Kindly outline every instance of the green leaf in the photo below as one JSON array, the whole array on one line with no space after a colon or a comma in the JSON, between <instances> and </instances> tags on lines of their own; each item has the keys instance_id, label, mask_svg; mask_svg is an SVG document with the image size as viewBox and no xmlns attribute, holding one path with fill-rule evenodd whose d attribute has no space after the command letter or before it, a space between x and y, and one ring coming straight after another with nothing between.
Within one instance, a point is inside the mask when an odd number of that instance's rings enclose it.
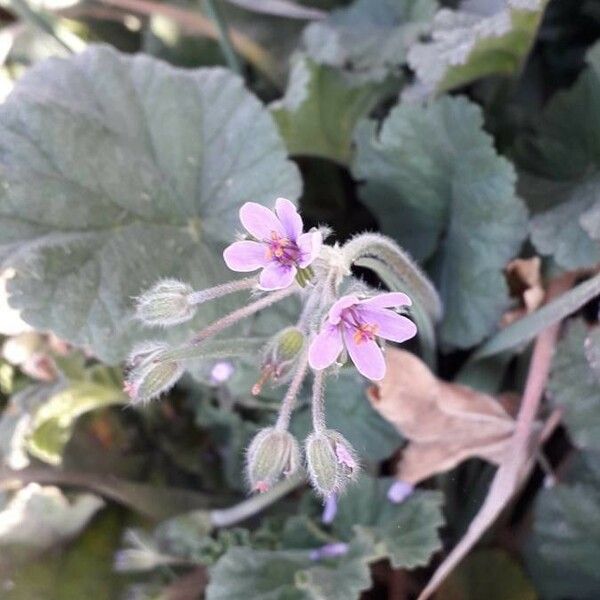
<instances>
[{"instance_id":1,"label":"green leaf","mask_svg":"<svg viewBox=\"0 0 600 600\"><path fill-rule=\"evenodd\" d=\"M399 67L405 62L407 49L428 27L437 6L436 0L355 0L351 6L333 11L327 19L311 24L305 29L303 37L304 45L309 56L319 63L343 69L355 81L382 81L391 71L399 72Z\"/></svg>"},{"instance_id":2,"label":"green leaf","mask_svg":"<svg viewBox=\"0 0 600 600\"><path fill-rule=\"evenodd\" d=\"M599 473L588 467L573 484L562 484L542 491L536 502L535 519L527 556L528 567L543 597L550 600L568 598L575 600L588 600L600 596L600 575L598 571L597 557L600 544L600 521L598 517L600 509L600 482ZM590 460L597 470L599 456L590 454Z\"/></svg>"},{"instance_id":3,"label":"green leaf","mask_svg":"<svg viewBox=\"0 0 600 600\"><path fill-rule=\"evenodd\" d=\"M519 148L522 166L531 176L523 178L522 191L529 203L540 212L531 221L531 234L534 245L541 254L553 257L559 266L569 270L595 266L600 260L600 245L598 237L598 196L600 192L600 120L598 108L600 101L600 51L588 56L589 66L570 90L556 94L541 117L534 134L522 140Z\"/></svg>"},{"instance_id":4,"label":"green leaf","mask_svg":"<svg viewBox=\"0 0 600 600\"><path fill-rule=\"evenodd\" d=\"M570 435L579 448L600 451L600 383L585 355L585 344L589 331L587 327L583 321L579 320L570 324L564 338L560 342L553 361L550 381L548 388L552 395L555 403L565 408L564 419L567 425Z\"/></svg>"},{"instance_id":5,"label":"green leaf","mask_svg":"<svg viewBox=\"0 0 600 600\"><path fill-rule=\"evenodd\" d=\"M561 295L535 312L506 327L480 347L473 357L474 361L494 355L515 347L534 338L539 332L575 312L600 293L600 275L597 275Z\"/></svg>"},{"instance_id":6,"label":"green leaf","mask_svg":"<svg viewBox=\"0 0 600 600\"><path fill-rule=\"evenodd\" d=\"M515 174L511 164L495 152L491 139L482 129L482 114L478 107L463 98L444 98L426 106L398 105L392 111L377 135L374 123L361 123L357 129L357 154L353 169L355 177L366 180L360 196L379 219L382 231L393 237L418 260L430 259L432 275L443 301L445 314L440 330L441 341L446 344L465 348L477 344L494 328L509 301L502 269L517 251L526 233L526 212L515 192Z\"/></svg>"},{"instance_id":7,"label":"green leaf","mask_svg":"<svg viewBox=\"0 0 600 600\"><path fill-rule=\"evenodd\" d=\"M56 487L43 487L34 482L18 490L0 512L0 546L23 546L41 549L47 549L58 543L70 539L79 533L98 510L104 506L104 502L97 496L88 493L76 495L71 501Z\"/></svg>"},{"instance_id":8,"label":"green leaf","mask_svg":"<svg viewBox=\"0 0 600 600\"><path fill-rule=\"evenodd\" d=\"M443 517L441 512L442 496L436 492L417 491L401 504L395 504L389 501L386 495L394 479L389 478L375 479L364 474L356 484L350 487L347 492L338 502L338 510L332 525L334 533L344 540L350 540L357 532L360 538L371 539L378 557L388 557L394 568L404 567L409 568L426 565L434 553L442 547L437 531L443 524Z\"/></svg>"},{"instance_id":9,"label":"green leaf","mask_svg":"<svg viewBox=\"0 0 600 600\"><path fill-rule=\"evenodd\" d=\"M246 489L246 484L244 476L245 451L259 427L251 421L242 419L239 414L233 411L215 407L206 401L198 404L196 409L195 420L197 425L210 430L221 459L221 470L227 483L232 488L238 490Z\"/></svg>"},{"instance_id":10,"label":"green leaf","mask_svg":"<svg viewBox=\"0 0 600 600\"><path fill-rule=\"evenodd\" d=\"M337 379L332 379L328 382L326 394L326 419L328 426L340 432L353 446L364 461L378 462L387 458L401 445L402 439L393 427L374 410L366 397L366 390L364 381L353 369L341 370ZM290 429L299 440L304 440L312 430L310 405L306 404L294 414Z\"/></svg>"},{"instance_id":11,"label":"green leaf","mask_svg":"<svg viewBox=\"0 0 600 600\"><path fill-rule=\"evenodd\" d=\"M479 600L483 598L487 600L537 600L537 593L519 565L505 551L496 549L486 549L477 551L467 557L440 587L436 594L436 600Z\"/></svg>"},{"instance_id":12,"label":"green leaf","mask_svg":"<svg viewBox=\"0 0 600 600\"><path fill-rule=\"evenodd\" d=\"M141 334L139 325L132 319L132 298L161 277L177 277L200 289L230 278L220 254L239 226L238 209L247 199L271 204L276 196L298 197L301 186L297 169L286 159L284 146L268 111L244 88L242 80L223 69L178 70L146 56L125 57L106 47L95 47L70 59L45 61L27 72L0 111L2 185L0 189L0 259L18 273L10 282L11 303L22 309L25 320L39 329L49 329L76 345L88 347L104 361L118 362ZM218 316L233 303L228 299L205 305L194 322L183 327L181 334Z\"/></svg>"},{"instance_id":13,"label":"green leaf","mask_svg":"<svg viewBox=\"0 0 600 600\"><path fill-rule=\"evenodd\" d=\"M508 0L508 3L495 3L501 8L491 14L487 11L473 12L462 10L441 9L435 16L430 40L414 44L408 54L409 65L415 70L419 79L426 87L439 93L461 86L483 77L495 74L513 75L519 72L534 42L548 0Z\"/></svg>"},{"instance_id":14,"label":"green leaf","mask_svg":"<svg viewBox=\"0 0 600 600\"><path fill-rule=\"evenodd\" d=\"M3 600L72 600L92 597L96 600L113 600L120 597L122 582L112 569L113 553L117 549L121 534L121 517L118 511L102 511L75 543L61 551L46 555L24 565L10 574L11 587L3 590Z\"/></svg>"},{"instance_id":15,"label":"green leaf","mask_svg":"<svg viewBox=\"0 0 600 600\"><path fill-rule=\"evenodd\" d=\"M270 106L290 154L316 156L346 164L350 163L353 132L358 120L368 114L388 87L383 84L368 83L361 85L352 85L338 70L316 63L303 55L295 60L290 72L288 87L283 98Z\"/></svg>"},{"instance_id":16,"label":"green leaf","mask_svg":"<svg viewBox=\"0 0 600 600\"><path fill-rule=\"evenodd\" d=\"M328 559L316 562L311 560L307 551L260 551L247 548L233 548L221 558L212 570L210 582L206 592L206 600L358 600L361 591L369 588L371 584L370 573L367 565L368 555L371 549L368 543L363 541L355 541L350 546L347 554L338 559Z\"/></svg>"},{"instance_id":17,"label":"green leaf","mask_svg":"<svg viewBox=\"0 0 600 600\"><path fill-rule=\"evenodd\" d=\"M65 387L63 382L51 385L46 384L30 386L11 396L7 406L0 416L0 462L14 469L21 469L29 465L30 461L27 452L27 437L30 431L32 417L39 408L46 402L49 395Z\"/></svg>"},{"instance_id":18,"label":"green leaf","mask_svg":"<svg viewBox=\"0 0 600 600\"><path fill-rule=\"evenodd\" d=\"M63 451L71 436L76 420L83 414L109 406L127 403L127 399L123 392L117 387L82 381L72 383L65 389L51 395L35 413L31 425L31 429L27 439L27 449L32 455L45 462L56 465L61 463Z\"/></svg>"}]
</instances>

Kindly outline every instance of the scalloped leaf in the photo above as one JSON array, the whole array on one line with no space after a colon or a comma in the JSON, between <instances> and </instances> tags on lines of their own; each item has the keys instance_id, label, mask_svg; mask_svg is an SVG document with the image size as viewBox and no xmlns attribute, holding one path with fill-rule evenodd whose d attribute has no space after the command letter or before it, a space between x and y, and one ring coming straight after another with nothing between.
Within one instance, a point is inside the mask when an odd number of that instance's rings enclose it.
<instances>
[{"instance_id":1,"label":"scalloped leaf","mask_svg":"<svg viewBox=\"0 0 600 600\"><path fill-rule=\"evenodd\" d=\"M575 442L580 448L600 451L600 382L586 355L586 343L590 331L583 321L579 320L570 324L566 333L559 345L553 361L550 381L548 388L552 395L555 402L565 408L564 418L571 436Z\"/></svg>"},{"instance_id":2,"label":"scalloped leaf","mask_svg":"<svg viewBox=\"0 0 600 600\"><path fill-rule=\"evenodd\" d=\"M600 576L597 563L598 549L600 545L600 475L597 471L600 455L590 453L581 457L583 461L571 468L570 481L542 491L536 501L532 536L529 540L527 558L528 567L541 594L550 600L568 599L585 600L600 597Z\"/></svg>"},{"instance_id":3,"label":"scalloped leaf","mask_svg":"<svg viewBox=\"0 0 600 600\"><path fill-rule=\"evenodd\" d=\"M391 72L399 72L399 67L405 62L407 50L420 34L426 31L437 7L436 0L357 0L349 6L332 11L327 19L308 25L303 34L303 40L307 53L318 63L340 68L355 81L382 81Z\"/></svg>"},{"instance_id":4,"label":"scalloped leaf","mask_svg":"<svg viewBox=\"0 0 600 600\"><path fill-rule=\"evenodd\" d=\"M350 600L359 598L360 592L370 587L371 581L367 557L371 549L367 542L355 541L350 547L347 554L340 559L330 559L318 562L312 561L307 551L264 551L247 548L232 548L220 559L212 570L210 582L206 591L206 600L324 600Z\"/></svg>"},{"instance_id":5,"label":"scalloped leaf","mask_svg":"<svg viewBox=\"0 0 600 600\"><path fill-rule=\"evenodd\" d=\"M89 348L103 361L118 362L140 335L139 326L132 320L132 298L161 277L177 277L200 289L230 278L220 254L238 227L238 209L245 200L270 203L278 196L299 197L300 181L296 167L287 160L284 145L267 110L244 88L242 80L223 69L179 70L146 56L124 56L107 47L94 47L72 58L47 60L28 71L0 110L0 167L3 175L0 190L0 258L5 266L15 267L16 275L10 282L11 303L22 310L23 319L39 329L49 329L74 344ZM220 315L232 302L228 299L203 307L196 322L183 328L185 332Z\"/></svg>"},{"instance_id":6,"label":"scalloped leaf","mask_svg":"<svg viewBox=\"0 0 600 600\"><path fill-rule=\"evenodd\" d=\"M442 494L435 492L416 491L405 501L400 504L394 504L388 500L386 494L394 480L390 478L375 479L364 474L338 501L338 511L332 524L333 532L343 540L351 540L356 533L362 538L371 540L378 558L388 557L394 568L412 568L428 564L431 556L442 547L437 530L445 523L441 512Z\"/></svg>"},{"instance_id":7,"label":"scalloped leaf","mask_svg":"<svg viewBox=\"0 0 600 600\"><path fill-rule=\"evenodd\" d=\"M483 77L495 74L512 75L520 70L533 44L548 0L509 0L492 3L492 11L461 10L441 9L435 16L430 40L413 44L408 53L408 64L415 70L420 81L426 89L440 93L466 84ZM475 2L469 8L476 9Z\"/></svg>"},{"instance_id":8,"label":"scalloped leaf","mask_svg":"<svg viewBox=\"0 0 600 600\"><path fill-rule=\"evenodd\" d=\"M300 56L295 61L290 72L288 86L284 97L270 106L290 154L314 156L325 158L344 164L350 162L353 132L357 122L369 113L388 86L381 84L370 83L353 85L337 70L317 63L305 56Z\"/></svg>"},{"instance_id":9,"label":"scalloped leaf","mask_svg":"<svg viewBox=\"0 0 600 600\"><path fill-rule=\"evenodd\" d=\"M523 178L522 192L532 207L538 212L531 221L531 238L536 248L541 254L552 257L562 267L569 270L594 266L600 261L599 202L600 188L600 62L600 43L588 55L589 66L570 90L556 94L541 117L535 134L521 141L520 150L521 163L530 175Z\"/></svg>"},{"instance_id":10,"label":"scalloped leaf","mask_svg":"<svg viewBox=\"0 0 600 600\"><path fill-rule=\"evenodd\" d=\"M412 105L396 105L377 134L374 122L362 122L356 130L357 152L353 167L355 178L367 180L361 191L361 197L379 219L383 232L393 237L418 260L430 259L431 271L443 301L445 313L439 335L444 344L466 348L476 344L492 331L509 301L507 288L502 271L507 262L516 254L526 234L527 221L525 208L515 192L515 173L511 164L496 153L490 137L483 131L481 109L463 98L443 98L424 107Z\"/></svg>"}]
</instances>

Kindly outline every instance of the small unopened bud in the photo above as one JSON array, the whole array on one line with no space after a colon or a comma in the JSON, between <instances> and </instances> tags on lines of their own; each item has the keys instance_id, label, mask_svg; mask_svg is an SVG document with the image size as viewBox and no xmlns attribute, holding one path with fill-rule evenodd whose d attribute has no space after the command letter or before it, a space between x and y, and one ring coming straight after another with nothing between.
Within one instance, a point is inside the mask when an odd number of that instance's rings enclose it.
<instances>
[{"instance_id":1,"label":"small unopened bud","mask_svg":"<svg viewBox=\"0 0 600 600\"><path fill-rule=\"evenodd\" d=\"M348 441L339 432L332 430L326 430L322 432L314 432L307 438L305 446L308 471L312 485L316 492L324 498L328 498L335 494L340 494L350 482L356 479L360 469L359 463L354 450Z\"/></svg>"},{"instance_id":2,"label":"small unopened bud","mask_svg":"<svg viewBox=\"0 0 600 600\"><path fill-rule=\"evenodd\" d=\"M270 427L262 430L254 437L247 451L247 475L252 491L265 492L271 488L276 482L282 478L288 477L297 471L300 466L300 451L298 443L291 433Z\"/></svg>"},{"instance_id":3,"label":"small unopened bud","mask_svg":"<svg viewBox=\"0 0 600 600\"><path fill-rule=\"evenodd\" d=\"M194 291L190 285L176 280L168 279L159 282L140 296L137 300L136 311L137 318L145 324L152 326L162 326L166 327L176 325L189 320L194 316L196 307L191 297Z\"/></svg>"},{"instance_id":4,"label":"small unopened bud","mask_svg":"<svg viewBox=\"0 0 600 600\"><path fill-rule=\"evenodd\" d=\"M122 389L129 395L133 403L145 403L159 396L168 390L177 382L184 372L183 364L179 361L173 360L161 360L161 355L168 350L168 345L158 342L150 342L137 347L130 358L130 365L133 367L129 373Z\"/></svg>"},{"instance_id":5,"label":"small unopened bud","mask_svg":"<svg viewBox=\"0 0 600 600\"><path fill-rule=\"evenodd\" d=\"M264 385L270 378L275 384L284 381L292 374L295 363L305 343L305 335L298 327L288 327L277 333L267 344L265 348L263 361L261 369L261 375L259 379L252 389L252 395L258 395Z\"/></svg>"}]
</instances>

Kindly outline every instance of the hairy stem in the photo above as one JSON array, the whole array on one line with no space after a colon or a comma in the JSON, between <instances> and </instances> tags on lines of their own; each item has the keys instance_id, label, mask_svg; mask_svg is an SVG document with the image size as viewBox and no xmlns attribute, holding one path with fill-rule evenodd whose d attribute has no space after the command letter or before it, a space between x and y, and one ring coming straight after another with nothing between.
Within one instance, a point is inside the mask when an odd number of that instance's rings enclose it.
<instances>
[{"instance_id":1,"label":"hairy stem","mask_svg":"<svg viewBox=\"0 0 600 600\"><path fill-rule=\"evenodd\" d=\"M282 402L278 417L275 426L276 429L283 431L288 429L291 416L296 404L297 397L307 373L308 367L308 353L305 349L302 354L299 361L298 366L288 389Z\"/></svg>"},{"instance_id":2,"label":"hairy stem","mask_svg":"<svg viewBox=\"0 0 600 600\"><path fill-rule=\"evenodd\" d=\"M236 310L209 325L196 334L189 343L194 344L198 344L206 339L215 335L228 328L243 319L249 317L263 309L268 307L288 297L297 292L297 287L293 285L287 288L273 292L258 300L246 306Z\"/></svg>"},{"instance_id":3,"label":"hairy stem","mask_svg":"<svg viewBox=\"0 0 600 600\"><path fill-rule=\"evenodd\" d=\"M315 371L312 398L312 405L311 409L312 413L312 419L313 429L315 433L320 433L324 431L326 427L325 410L325 388L324 384L325 378L324 370Z\"/></svg>"},{"instance_id":4,"label":"hairy stem","mask_svg":"<svg viewBox=\"0 0 600 600\"><path fill-rule=\"evenodd\" d=\"M227 295L237 292L253 288L257 282L257 276L246 278L229 282L216 286L202 290L196 291L192 293L187 297L190 304L195 305Z\"/></svg>"},{"instance_id":5,"label":"hairy stem","mask_svg":"<svg viewBox=\"0 0 600 600\"><path fill-rule=\"evenodd\" d=\"M301 472L297 472L286 479L279 482L266 492L252 497L230 508L213 510L210 513L210 518L211 524L215 527L226 527L234 525L258 513L268 507L287 494L301 485L305 482L305 475Z\"/></svg>"}]
</instances>

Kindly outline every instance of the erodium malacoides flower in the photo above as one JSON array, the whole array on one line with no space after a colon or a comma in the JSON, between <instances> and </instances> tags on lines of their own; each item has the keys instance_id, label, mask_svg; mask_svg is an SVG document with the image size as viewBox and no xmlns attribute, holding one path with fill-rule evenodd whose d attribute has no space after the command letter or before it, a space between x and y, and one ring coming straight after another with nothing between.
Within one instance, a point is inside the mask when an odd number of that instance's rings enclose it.
<instances>
[{"instance_id":1,"label":"erodium malacoides flower","mask_svg":"<svg viewBox=\"0 0 600 600\"><path fill-rule=\"evenodd\" d=\"M319 254L322 242L322 235L318 231L303 233L303 222L293 203L284 198L277 198L274 212L260 204L248 201L240 209L240 219L243 226L254 239L235 242L224 251L224 260L231 270L241 272L251 272L262 268L258 283L259 287L264 290L270 290L286 288L292 283L297 274L307 268Z\"/></svg>"},{"instance_id":2,"label":"erodium malacoides flower","mask_svg":"<svg viewBox=\"0 0 600 600\"><path fill-rule=\"evenodd\" d=\"M359 458L349 441L325 423L325 381L346 363L348 356L360 373L368 379L379 380L385 375L383 340L400 343L417 335L417 326L401 312L411 309L411 316L428 319L428 327L440 316L440 303L434 288L401 248L384 236L371 233L360 234L343 245L323 243L331 232L325 226L305 231L302 219L293 203L283 198L277 198L272 209L255 202L248 202L240 208L240 220L247 233L224 250L224 261L232 271L259 273L196 291L188 283L170 279L160 281L137 299L136 315L145 325L165 327L189 321L203 303L234 293L247 292L248 298L242 306L201 329L185 344L171 348L165 341L147 342L133 350L125 388L134 403L150 401L173 386L191 360L202 360L210 374L228 364L227 377L206 377L212 385L226 385L236 366L235 357L259 357L257 382L249 392L258 395L266 383L287 384L276 421L269 427L259 432L247 451L247 479L252 490L265 492L283 478L297 476L305 469L316 492L324 498L337 497L359 472ZM223 339L215 339L218 335L291 296L301 299L297 319L267 338L229 336ZM312 432L305 441L303 454L289 430L289 423L299 394L307 378L312 378ZM406 291L380 292L355 277L351 268L356 264L364 265L395 283Z\"/></svg>"}]
</instances>

